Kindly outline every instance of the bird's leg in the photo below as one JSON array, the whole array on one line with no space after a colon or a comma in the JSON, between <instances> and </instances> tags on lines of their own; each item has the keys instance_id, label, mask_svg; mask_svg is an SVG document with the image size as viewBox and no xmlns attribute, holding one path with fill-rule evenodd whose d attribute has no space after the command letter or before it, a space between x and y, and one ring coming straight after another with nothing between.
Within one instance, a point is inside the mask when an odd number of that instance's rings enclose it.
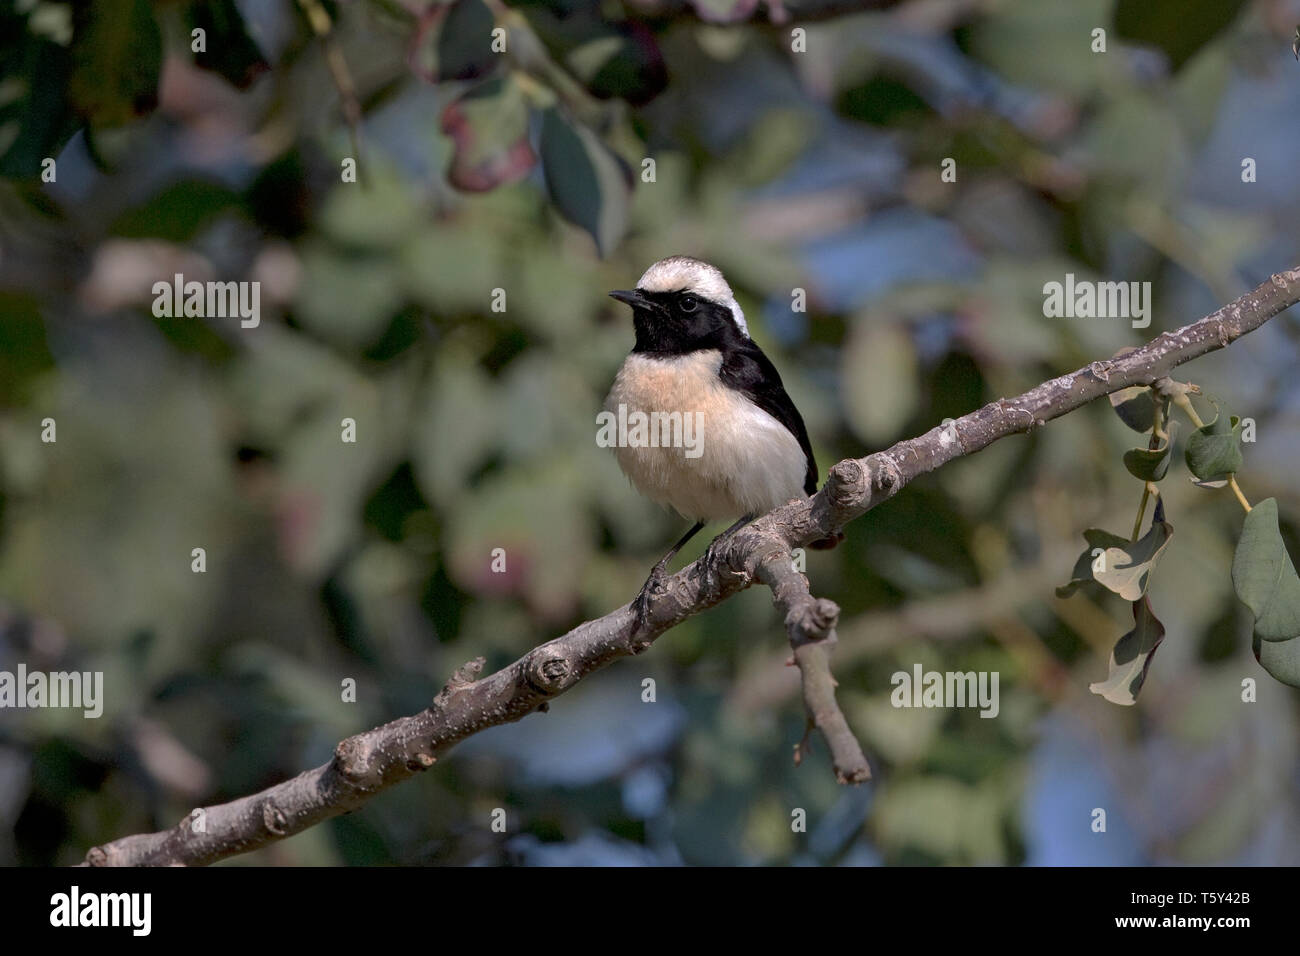
<instances>
[{"instance_id":1,"label":"bird's leg","mask_svg":"<svg viewBox=\"0 0 1300 956\"><path fill-rule=\"evenodd\" d=\"M695 523L665 556L657 562L633 603L638 631L644 629L650 596L662 593L667 588L664 582L669 562L704 526L704 521Z\"/></svg>"}]
</instances>

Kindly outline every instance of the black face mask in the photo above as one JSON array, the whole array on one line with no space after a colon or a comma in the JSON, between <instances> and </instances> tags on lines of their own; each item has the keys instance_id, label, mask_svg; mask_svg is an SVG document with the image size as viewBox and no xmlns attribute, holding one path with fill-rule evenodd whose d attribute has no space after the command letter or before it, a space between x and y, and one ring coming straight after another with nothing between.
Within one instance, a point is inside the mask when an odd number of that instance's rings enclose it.
<instances>
[{"instance_id":1,"label":"black face mask","mask_svg":"<svg viewBox=\"0 0 1300 956\"><path fill-rule=\"evenodd\" d=\"M618 293L613 296L633 306L636 343L633 351L637 353L681 354L708 349L725 349L739 344L745 339L735 325L730 309L688 292L647 293L639 290L632 293Z\"/></svg>"}]
</instances>

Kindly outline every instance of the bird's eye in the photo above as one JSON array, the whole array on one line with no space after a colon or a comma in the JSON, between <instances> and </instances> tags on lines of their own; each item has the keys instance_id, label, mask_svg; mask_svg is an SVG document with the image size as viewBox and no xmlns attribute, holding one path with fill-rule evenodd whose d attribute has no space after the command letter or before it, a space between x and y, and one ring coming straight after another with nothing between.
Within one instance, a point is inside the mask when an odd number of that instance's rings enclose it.
<instances>
[{"instance_id":1,"label":"bird's eye","mask_svg":"<svg viewBox=\"0 0 1300 956\"><path fill-rule=\"evenodd\" d=\"M697 309L698 303L694 297L688 295L683 297L679 301L679 305L682 311L688 313L693 312Z\"/></svg>"}]
</instances>

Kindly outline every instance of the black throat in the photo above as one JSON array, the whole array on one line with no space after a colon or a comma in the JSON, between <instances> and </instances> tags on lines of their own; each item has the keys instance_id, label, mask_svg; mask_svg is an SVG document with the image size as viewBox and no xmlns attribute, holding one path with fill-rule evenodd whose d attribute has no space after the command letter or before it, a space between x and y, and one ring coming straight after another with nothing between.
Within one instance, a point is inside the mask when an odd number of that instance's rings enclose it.
<instances>
[{"instance_id":1,"label":"black throat","mask_svg":"<svg viewBox=\"0 0 1300 956\"><path fill-rule=\"evenodd\" d=\"M680 308L682 293L678 292L642 293L648 302L634 309L635 344L632 353L650 356L678 356L698 351L716 349L726 354L748 341L736 326L730 308L699 298L694 311L686 312Z\"/></svg>"}]
</instances>

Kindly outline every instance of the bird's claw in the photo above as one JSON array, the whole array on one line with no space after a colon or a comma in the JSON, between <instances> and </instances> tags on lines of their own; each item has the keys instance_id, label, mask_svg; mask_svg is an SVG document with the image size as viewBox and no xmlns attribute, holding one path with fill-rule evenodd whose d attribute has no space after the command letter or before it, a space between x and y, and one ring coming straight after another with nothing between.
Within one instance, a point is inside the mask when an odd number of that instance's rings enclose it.
<instances>
[{"instance_id":1,"label":"bird's claw","mask_svg":"<svg viewBox=\"0 0 1300 956\"><path fill-rule=\"evenodd\" d=\"M649 603L652 598L656 598L667 592L667 570L665 565L656 565L652 570L633 603L633 609L635 613L637 633L646 630L648 626Z\"/></svg>"},{"instance_id":2,"label":"bird's claw","mask_svg":"<svg viewBox=\"0 0 1300 956\"><path fill-rule=\"evenodd\" d=\"M747 524L749 519L742 519L711 540L703 557L706 569L729 565L726 555L726 549L739 530Z\"/></svg>"},{"instance_id":3,"label":"bird's claw","mask_svg":"<svg viewBox=\"0 0 1300 956\"><path fill-rule=\"evenodd\" d=\"M720 564L726 563L723 559L723 550L730 535L726 534L721 534L710 542L706 549L703 557L704 561L704 565L706 569L716 567Z\"/></svg>"}]
</instances>

